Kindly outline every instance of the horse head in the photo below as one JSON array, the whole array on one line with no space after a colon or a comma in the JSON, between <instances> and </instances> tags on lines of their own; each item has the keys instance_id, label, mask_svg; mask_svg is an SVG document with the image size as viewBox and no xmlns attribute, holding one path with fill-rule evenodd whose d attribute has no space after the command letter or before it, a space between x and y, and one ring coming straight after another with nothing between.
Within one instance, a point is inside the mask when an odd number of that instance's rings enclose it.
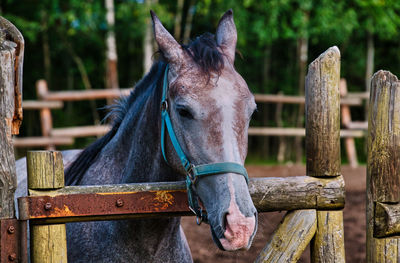
<instances>
[{"instance_id":1,"label":"horse head","mask_svg":"<svg viewBox=\"0 0 400 263\"><path fill-rule=\"evenodd\" d=\"M168 89L166 95L169 116L178 142L191 164L200 165L212 163L235 163L243 166L248 147L247 134L250 118L256 107L254 97L249 90L245 81L235 69L234 64L237 33L233 18L233 14L230 10L224 14L219 23L215 36L211 34L206 34L196 39L187 46L181 46L164 27L156 15L152 13L155 38L161 52L169 65L167 76ZM213 238L219 248L230 251L249 248L257 228L257 213L250 196L245 176L232 172L226 172L200 178L193 185L193 189L200 199L206 210ZM184 175L188 172L183 167L179 156L174 149L174 145L170 138L166 136L165 143L165 157L170 165L175 171Z\"/></svg>"}]
</instances>

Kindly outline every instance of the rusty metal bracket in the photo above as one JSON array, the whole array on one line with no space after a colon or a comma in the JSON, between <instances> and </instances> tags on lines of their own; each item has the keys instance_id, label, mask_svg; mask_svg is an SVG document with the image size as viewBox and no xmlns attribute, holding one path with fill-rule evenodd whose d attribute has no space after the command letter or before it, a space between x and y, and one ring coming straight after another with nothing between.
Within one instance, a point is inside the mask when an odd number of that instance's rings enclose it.
<instances>
[{"instance_id":1,"label":"rusty metal bracket","mask_svg":"<svg viewBox=\"0 0 400 263\"><path fill-rule=\"evenodd\" d=\"M1 246L0 255L0 262L23 262L20 257L20 230L19 223L17 219L0 219L0 248Z\"/></svg>"},{"instance_id":2,"label":"rusty metal bracket","mask_svg":"<svg viewBox=\"0 0 400 263\"><path fill-rule=\"evenodd\" d=\"M104 193L74 194L50 196L30 196L18 198L20 219L25 220L29 220L33 224L65 223L69 222L133 218L138 217L163 215L168 216L192 215L188 207L187 194L185 190L160 190L158 191L128 192L118 193Z\"/></svg>"}]
</instances>

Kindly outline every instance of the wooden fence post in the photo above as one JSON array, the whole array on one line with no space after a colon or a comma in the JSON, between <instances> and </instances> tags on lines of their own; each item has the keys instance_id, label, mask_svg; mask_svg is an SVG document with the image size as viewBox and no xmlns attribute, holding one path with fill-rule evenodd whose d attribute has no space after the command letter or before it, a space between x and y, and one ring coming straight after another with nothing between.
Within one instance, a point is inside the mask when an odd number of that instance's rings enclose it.
<instances>
[{"instance_id":1,"label":"wooden fence post","mask_svg":"<svg viewBox=\"0 0 400 263\"><path fill-rule=\"evenodd\" d=\"M340 99L339 89L340 69L340 50L336 47L331 47L310 64L308 73L306 77L305 93L306 99L306 151L307 175L314 177L334 177L341 176L340 167ZM344 238L343 229L343 218L342 211L317 211L317 227L316 234L311 245L312 262L345 262Z\"/></svg>"},{"instance_id":2,"label":"wooden fence post","mask_svg":"<svg viewBox=\"0 0 400 263\"><path fill-rule=\"evenodd\" d=\"M45 151L35 151L33 152L28 152L27 158L28 180L28 186L29 190L39 190L34 193L40 193L40 190L49 190L64 188L64 170L62 156L61 152ZM67 262L66 229L64 224L55 224L53 225L31 225L31 257L33 263L44 262L44 263ZM50 211L52 208L52 203L44 203L45 209Z\"/></svg>"},{"instance_id":3,"label":"wooden fence post","mask_svg":"<svg viewBox=\"0 0 400 263\"><path fill-rule=\"evenodd\" d=\"M279 164L281 164L285 162L285 158L286 150L287 140L285 137L281 136L279 136L279 142L277 158ZM283 104L282 102L278 102L276 105L275 120L278 128L282 128L283 127L282 114ZM282 95L283 94L281 90L278 94L278 95Z\"/></svg>"},{"instance_id":4,"label":"wooden fence post","mask_svg":"<svg viewBox=\"0 0 400 263\"><path fill-rule=\"evenodd\" d=\"M0 123L0 203L0 218L14 218L14 194L17 184L16 179L15 162L14 151L12 141L12 123L15 105L14 100L14 78L15 44L9 41L0 42Z\"/></svg>"},{"instance_id":5,"label":"wooden fence post","mask_svg":"<svg viewBox=\"0 0 400 263\"><path fill-rule=\"evenodd\" d=\"M344 139L347 158L351 167L354 168L358 167L357 153L356 150L355 143L355 139L352 137L346 137ZM344 128L349 128L349 124L350 124L352 120L351 118L351 114L349 105L341 105L341 121ZM345 79L341 79L340 82L340 94L342 98L346 96L348 92L347 87L347 83Z\"/></svg>"},{"instance_id":6,"label":"wooden fence post","mask_svg":"<svg viewBox=\"0 0 400 263\"><path fill-rule=\"evenodd\" d=\"M53 127L53 123L52 119L51 110L48 108L43 108L41 109L40 110L40 117L42 136L47 137L49 137L53 134L51 134ZM38 99L41 100L48 94L48 88L47 83L45 80L41 79L36 82L36 90ZM50 144L46 146L46 150L55 150L55 145L50 145Z\"/></svg>"},{"instance_id":7,"label":"wooden fence post","mask_svg":"<svg viewBox=\"0 0 400 263\"><path fill-rule=\"evenodd\" d=\"M3 165L0 165L0 218L14 218L14 193L16 189L16 177L14 152L12 142L12 134L19 134L19 129L22 119L22 110L21 106L22 94L22 69L24 42L22 35L9 21L0 16L0 163Z\"/></svg>"},{"instance_id":8,"label":"wooden fence post","mask_svg":"<svg viewBox=\"0 0 400 263\"><path fill-rule=\"evenodd\" d=\"M15 218L14 195L17 185L14 151L12 140L12 135L18 134L22 119L22 70L24 50L24 40L21 34L16 27L7 20L0 16L0 165L0 249L0 262L8 262L12 261L27 262L26 245L23 238L19 239L19 234L26 229L26 223L19 224Z\"/></svg>"},{"instance_id":9,"label":"wooden fence post","mask_svg":"<svg viewBox=\"0 0 400 263\"><path fill-rule=\"evenodd\" d=\"M400 83L396 76L387 71L379 71L371 78L371 88L368 119L368 143L367 178L367 262L400 262L399 257L400 245L399 238L392 237L386 238L374 238L375 209L378 205L387 203L392 204L400 202Z\"/></svg>"}]
</instances>

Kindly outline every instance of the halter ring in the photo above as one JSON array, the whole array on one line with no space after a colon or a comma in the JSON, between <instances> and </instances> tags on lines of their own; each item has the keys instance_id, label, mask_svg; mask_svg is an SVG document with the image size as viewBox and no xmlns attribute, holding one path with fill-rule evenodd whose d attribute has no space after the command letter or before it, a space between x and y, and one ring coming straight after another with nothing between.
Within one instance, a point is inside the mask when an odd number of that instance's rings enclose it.
<instances>
[{"instance_id":1,"label":"halter ring","mask_svg":"<svg viewBox=\"0 0 400 263\"><path fill-rule=\"evenodd\" d=\"M165 101L162 101L161 106L161 111L167 111L168 109L168 104L167 100L163 100Z\"/></svg>"},{"instance_id":2,"label":"halter ring","mask_svg":"<svg viewBox=\"0 0 400 263\"><path fill-rule=\"evenodd\" d=\"M189 168L187 169L186 174L189 178L193 185L196 183L197 179L197 178L194 173L194 170L195 166L196 165L190 164Z\"/></svg>"},{"instance_id":3,"label":"halter ring","mask_svg":"<svg viewBox=\"0 0 400 263\"><path fill-rule=\"evenodd\" d=\"M197 216L196 214L196 223L197 225L201 225L202 221L202 216Z\"/></svg>"}]
</instances>

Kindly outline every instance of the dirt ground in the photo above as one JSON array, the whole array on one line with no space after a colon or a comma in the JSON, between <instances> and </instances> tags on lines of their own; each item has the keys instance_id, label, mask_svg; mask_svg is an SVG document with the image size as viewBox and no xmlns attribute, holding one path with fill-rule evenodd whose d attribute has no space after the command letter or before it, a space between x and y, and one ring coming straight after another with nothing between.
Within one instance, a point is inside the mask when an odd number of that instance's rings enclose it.
<instances>
[{"instance_id":1,"label":"dirt ground","mask_svg":"<svg viewBox=\"0 0 400 263\"><path fill-rule=\"evenodd\" d=\"M269 239L286 212L261 213L259 216L258 231L250 251L228 252L219 251L215 244L213 243L208 225L204 224L196 226L194 217L186 217L182 218L182 224L184 229L192 252L193 258L196 263L216 262L220 263L231 262L253 262L259 253L266 244ZM365 244L366 240L365 227L366 223L365 216L365 205L366 167L361 167L354 169L344 166L342 170L346 186L346 202L344 212L345 245L346 253L346 262L353 263L365 262ZM247 166L250 177L281 177L305 175L305 166ZM309 249L306 249L299 262L310 262Z\"/></svg>"}]
</instances>

